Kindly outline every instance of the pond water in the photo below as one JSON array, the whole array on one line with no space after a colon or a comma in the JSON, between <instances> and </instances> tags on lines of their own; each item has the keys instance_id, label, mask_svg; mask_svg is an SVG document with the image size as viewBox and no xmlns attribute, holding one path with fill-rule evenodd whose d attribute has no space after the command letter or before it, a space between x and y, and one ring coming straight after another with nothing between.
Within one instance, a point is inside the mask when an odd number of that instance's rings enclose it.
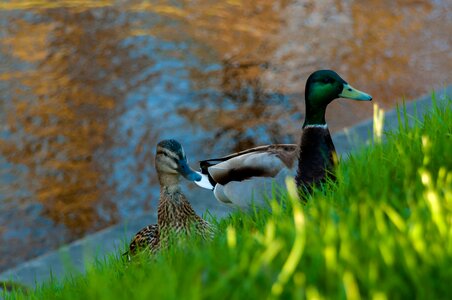
<instances>
[{"instance_id":1,"label":"pond water","mask_svg":"<svg viewBox=\"0 0 452 300\"><path fill-rule=\"evenodd\" d=\"M279 1L254 0L214 1L108 1L104 0L56 1L36 1L13 0L0 2L0 166L0 270L82 236L120 221L155 209L158 192L153 164L154 148L159 139L172 137L182 141L191 162L260 144L276 142L297 142L304 113L303 91L307 76L316 69L327 68L336 70L352 85L373 95L375 101L385 108L392 107L403 98L410 99L452 82L452 57L451 52L452 5L450 1L367 0ZM335 131L371 116L372 105L343 100L330 105L327 118L331 129Z\"/></svg>"}]
</instances>

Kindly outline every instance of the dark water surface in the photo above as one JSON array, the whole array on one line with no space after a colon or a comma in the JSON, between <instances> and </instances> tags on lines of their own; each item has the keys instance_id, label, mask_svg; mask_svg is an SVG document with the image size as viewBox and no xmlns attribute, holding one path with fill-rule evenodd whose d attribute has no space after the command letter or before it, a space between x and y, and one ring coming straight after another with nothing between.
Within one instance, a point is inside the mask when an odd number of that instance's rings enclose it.
<instances>
[{"instance_id":1,"label":"dark water surface","mask_svg":"<svg viewBox=\"0 0 452 300\"><path fill-rule=\"evenodd\" d=\"M191 161L269 142L296 142L304 113L303 91L306 77L319 67L335 69L354 86L373 95L376 102L386 108L393 107L402 97L413 98L452 81L452 1L369 0L365 1L206 1L27 1L0 1L0 270L118 221L155 209L158 190L153 165L154 146L159 139L174 137L182 142ZM371 116L372 104L342 100L330 105L328 119L333 132Z\"/></svg>"}]
</instances>

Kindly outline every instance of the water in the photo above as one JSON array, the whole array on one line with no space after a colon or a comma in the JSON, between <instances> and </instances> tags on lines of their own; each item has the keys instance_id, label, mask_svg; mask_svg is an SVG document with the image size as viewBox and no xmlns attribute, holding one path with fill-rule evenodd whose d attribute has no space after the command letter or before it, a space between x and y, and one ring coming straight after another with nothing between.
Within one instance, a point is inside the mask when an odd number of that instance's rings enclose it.
<instances>
[{"instance_id":1,"label":"water","mask_svg":"<svg viewBox=\"0 0 452 300\"><path fill-rule=\"evenodd\" d=\"M179 140L184 146L191 162L264 143L297 141L304 111L303 92L306 78L314 70L327 67L336 70L352 85L373 95L375 101L385 108L391 108L404 97L410 99L452 82L452 54L451 47L452 9L450 1L273 1L161 1L153 3L145 1L16 1L0 2L0 166L0 270L123 219L155 209L158 191L153 164L154 148L158 140L171 137ZM335 131L371 116L372 105L343 100L329 106L327 119L331 129Z\"/></svg>"}]
</instances>

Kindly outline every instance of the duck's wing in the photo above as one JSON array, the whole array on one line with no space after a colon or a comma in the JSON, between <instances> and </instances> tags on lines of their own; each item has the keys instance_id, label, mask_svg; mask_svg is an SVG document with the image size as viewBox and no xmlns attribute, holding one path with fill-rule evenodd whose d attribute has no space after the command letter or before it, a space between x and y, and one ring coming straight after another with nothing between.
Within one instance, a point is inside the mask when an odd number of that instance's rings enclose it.
<instances>
[{"instance_id":1,"label":"duck's wing","mask_svg":"<svg viewBox=\"0 0 452 300\"><path fill-rule=\"evenodd\" d=\"M230 205L233 207L239 207L243 209L248 209L253 204L257 206L266 206L268 200L274 198L278 199L281 192L285 190L284 183L286 176L291 175L291 170L284 168L274 177L254 177L248 180L240 181L232 181L224 185L216 184L213 191L216 199L222 203Z\"/></svg>"},{"instance_id":2,"label":"duck's wing","mask_svg":"<svg viewBox=\"0 0 452 300\"><path fill-rule=\"evenodd\" d=\"M150 249L152 252L157 250L159 243L159 229L157 224L152 224L154 225L149 225L145 227L135 234L129 246L129 251L123 254L128 256L130 261L130 256L136 255L137 251L142 250L146 248Z\"/></svg>"},{"instance_id":3,"label":"duck's wing","mask_svg":"<svg viewBox=\"0 0 452 300\"><path fill-rule=\"evenodd\" d=\"M294 144L273 144L250 149L219 158L211 159L200 161L201 173L208 176L209 181L214 186L216 184L225 185L230 182L238 182L258 177L275 177L283 168L292 169L296 160L298 145Z\"/></svg>"}]
</instances>

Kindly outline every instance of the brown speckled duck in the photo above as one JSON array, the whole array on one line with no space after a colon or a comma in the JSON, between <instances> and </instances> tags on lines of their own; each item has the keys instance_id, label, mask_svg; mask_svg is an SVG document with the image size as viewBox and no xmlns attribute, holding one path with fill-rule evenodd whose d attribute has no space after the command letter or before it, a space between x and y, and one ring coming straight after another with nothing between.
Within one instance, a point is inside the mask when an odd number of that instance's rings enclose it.
<instances>
[{"instance_id":1,"label":"brown speckled duck","mask_svg":"<svg viewBox=\"0 0 452 300\"><path fill-rule=\"evenodd\" d=\"M158 209L158 223L147 226L139 231L132 240L129 247L128 256L136 254L138 250L147 248L152 252L167 246L168 231L172 231L178 234L190 234L193 230L203 238L208 239L213 236L213 229L209 223L197 215L191 205L182 192L180 186L180 179L181 175L188 180L193 181L201 180L201 176L191 169L188 165L184 151L181 145L175 140L170 139L159 142L156 149L155 164L160 185L160 195Z\"/></svg>"},{"instance_id":2,"label":"brown speckled duck","mask_svg":"<svg viewBox=\"0 0 452 300\"><path fill-rule=\"evenodd\" d=\"M333 171L335 150L325 119L325 114L328 104L337 98L346 98L356 100L368 101L373 100L371 96L352 87L335 72L330 70L320 70L311 74L307 81L305 90L306 118L302 128L300 144L277 144L258 147L214 159L202 160L200 164L202 180L195 182L202 187L212 189L217 200L224 203L243 208L248 208L252 202L259 205L265 204L265 199L271 197L275 187L284 183L285 176L291 176L295 178L298 187L304 187L309 190L312 186L325 180L326 176Z\"/></svg>"}]
</instances>

